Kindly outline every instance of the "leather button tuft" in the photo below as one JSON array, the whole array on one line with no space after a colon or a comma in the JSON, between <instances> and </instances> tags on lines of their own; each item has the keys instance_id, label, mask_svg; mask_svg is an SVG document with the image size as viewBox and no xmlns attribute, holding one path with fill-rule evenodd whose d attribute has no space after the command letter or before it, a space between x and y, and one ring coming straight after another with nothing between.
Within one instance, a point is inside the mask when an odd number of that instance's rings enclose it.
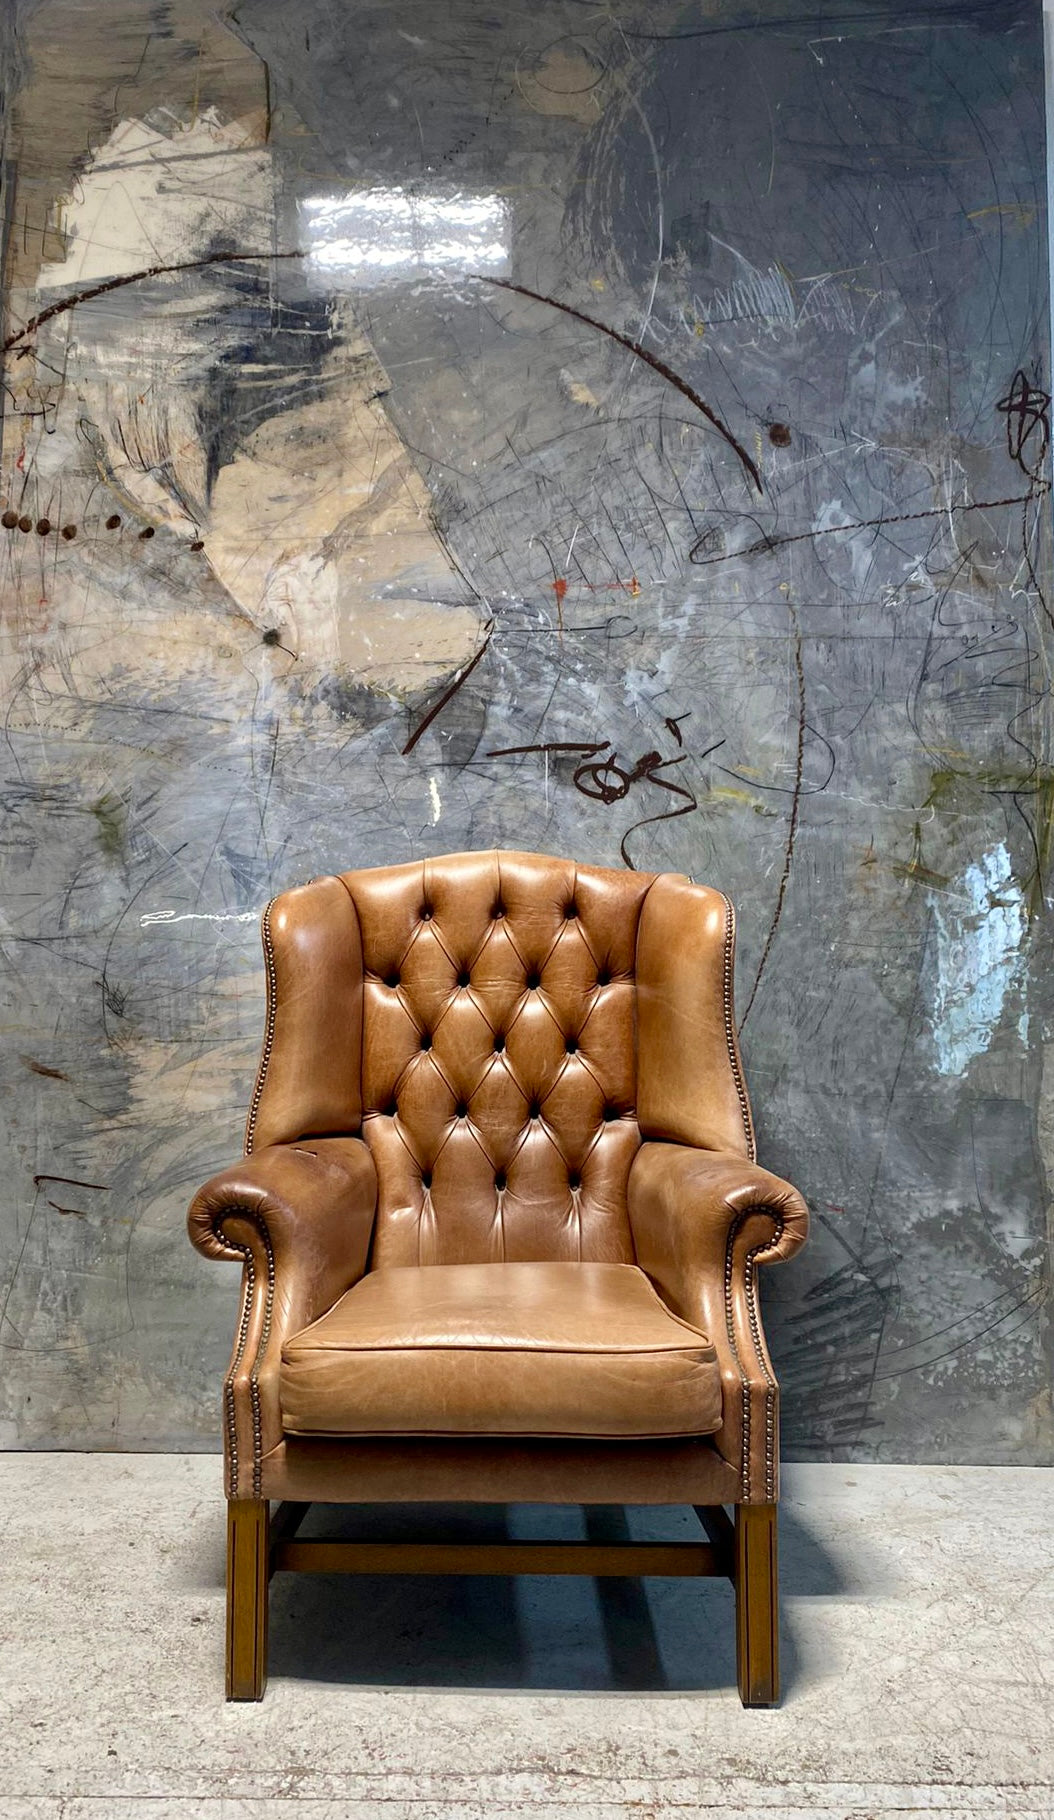
<instances>
[{"instance_id":1,"label":"leather button tuft","mask_svg":"<svg viewBox=\"0 0 1054 1820\"><path fill-rule=\"evenodd\" d=\"M468 1105L464 1102L459 1102L455 1109L455 1116L459 1119L463 1119L467 1117L468 1113Z\"/></svg>"},{"instance_id":2,"label":"leather button tuft","mask_svg":"<svg viewBox=\"0 0 1054 1820\"><path fill-rule=\"evenodd\" d=\"M427 1051L431 1049L432 1045L432 1039L431 1034L427 1032L423 1032L421 1036L420 1047L422 1051Z\"/></svg>"},{"instance_id":3,"label":"leather button tuft","mask_svg":"<svg viewBox=\"0 0 1054 1820\"><path fill-rule=\"evenodd\" d=\"M504 1051L505 1047L505 1037L501 1034L496 1034L494 1040L493 1047L495 1053L500 1053Z\"/></svg>"},{"instance_id":4,"label":"leather button tuft","mask_svg":"<svg viewBox=\"0 0 1054 1820\"><path fill-rule=\"evenodd\" d=\"M400 983L400 977L397 971L392 971L387 976L385 982L386 986L393 989L398 987Z\"/></svg>"},{"instance_id":5,"label":"leather button tuft","mask_svg":"<svg viewBox=\"0 0 1054 1820\"><path fill-rule=\"evenodd\" d=\"M613 1106L609 1105L604 1108L603 1117L606 1122L611 1122L615 1120L620 1116L617 1108Z\"/></svg>"},{"instance_id":6,"label":"leather button tuft","mask_svg":"<svg viewBox=\"0 0 1054 1820\"><path fill-rule=\"evenodd\" d=\"M570 1036L566 1039L565 1048L567 1054L575 1054L578 1049L578 1043L576 1037Z\"/></svg>"},{"instance_id":7,"label":"leather button tuft","mask_svg":"<svg viewBox=\"0 0 1054 1820\"><path fill-rule=\"evenodd\" d=\"M540 973L536 970L532 970L527 976L526 982L528 989L533 990L537 989L540 985Z\"/></svg>"},{"instance_id":8,"label":"leather button tuft","mask_svg":"<svg viewBox=\"0 0 1054 1820\"><path fill-rule=\"evenodd\" d=\"M422 905L419 918L423 921L431 920L433 913L431 905L426 903Z\"/></svg>"},{"instance_id":9,"label":"leather button tuft","mask_svg":"<svg viewBox=\"0 0 1054 1820\"><path fill-rule=\"evenodd\" d=\"M611 976L610 971L606 969L602 969L597 976L597 986L602 987L607 986L611 980Z\"/></svg>"},{"instance_id":10,"label":"leather button tuft","mask_svg":"<svg viewBox=\"0 0 1054 1820\"><path fill-rule=\"evenodd\" d=\"M493 905L491 914L493 920L498 920L504 917L505 913L505 908L502 902L498 901Z\"/></svg>"},{"instance_id":11,"label":"leather button tuft","mask_svg":"<svg viewBox=\"0 0 1054 1820\"><path fill-rule=\"evenodd\" d=\"M578 909L576 903L572 900L565 906L564 913L565 919L571 920L577 917L578 913Z\"/></svg>"},{"instance_id":12,"label":"leather button tuft","mask_svg":"<svg viewBox=\"0 0 1054 1820\"><path fill-rule=\"evenodd\" d=\"M386 1116L393 1118L397 1116L398 1112L398 1105L395 1099L386 1107Z\"/></svg>"},{"instance_id":13,"label":"leather button tuft","mask_svg":"<svg viewBox=\"0 0 1054 1820\"><path fill-rule=\"evenodd\" d=\"M571 1191L577 1191L581 1185L581 1178L578 1172L574 1171L569 1173L568 1181Z\"/></svg>"},{"instance_id":14,"label":"leather button tuft","mask_svg":"<svg viewBox=\"0 0 1054 1820\"><path fill-rule=\"evenodd\" d=\"M427 1171L422 1174L422 1186L425 1191L430 1190L432 1183L432 1174Z\"/></svg>"},{"instance_id":15,"label":"leather button tuft","mask_svg":"<svg viewBox=\"0 0 1054 1820\"><path fill-rule=\"evenodd\" d=\"M529 1115L532 1120L536 1120L540 1117L541 1109L540 1105L537 1101L533 1101L529 1108Z\"/></svg>"},{"instance_id":16,"label":"leather button tuft","mask_svg":"<svg viewBox=\"0 0 1054 1820\"><path fill-rule=\"evenodd\" d=\"M466 969L462 969L458 975L458 982L459 987L464 988L468 987L470 983L470 972Z\"/></svg>"},{"instance_id":17,"label":"leather button tuft","mask_svg":"<svg viewBox=\"0 0 1054 1820\"><path fill-rule=\"evenodd\" d=\"M507 1183L507 1178L504 1171L499 1171L495 1176L494 1186L497 1191L502 1192L506 1189Z\"/></svg>"}]
</instances>

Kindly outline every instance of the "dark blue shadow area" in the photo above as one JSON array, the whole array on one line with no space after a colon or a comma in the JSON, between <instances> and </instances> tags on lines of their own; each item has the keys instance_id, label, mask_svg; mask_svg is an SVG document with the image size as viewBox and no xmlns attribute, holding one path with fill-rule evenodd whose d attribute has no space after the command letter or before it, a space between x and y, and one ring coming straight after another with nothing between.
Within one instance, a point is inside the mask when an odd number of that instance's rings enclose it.
<instances>
[{"instance_id":1,"label":"dark blue shadow area","mask_svg":"<svg viewBox=\"0 0 1054 1820\"><path fill-rule=\"evenodd\" d=\"M734 1601L730 1583L715 1579L549 1577L359 1576L279 1574L271 1584L271 1674L354 1684L667 1692L735 1689ZM300 1534L355 1539L485 1541L583 1539L599 1542L705 1539L692 1510L503 1506L316 1507L311 1510ZM783 1594L833 1595L844 1589L837 1569L814 1536L785 1511L781 1516L780 1542ZM784 1693L792 1692L800 1665L792 1628L784 1622L782 1644Z\"/></svg>"}]
</instances>

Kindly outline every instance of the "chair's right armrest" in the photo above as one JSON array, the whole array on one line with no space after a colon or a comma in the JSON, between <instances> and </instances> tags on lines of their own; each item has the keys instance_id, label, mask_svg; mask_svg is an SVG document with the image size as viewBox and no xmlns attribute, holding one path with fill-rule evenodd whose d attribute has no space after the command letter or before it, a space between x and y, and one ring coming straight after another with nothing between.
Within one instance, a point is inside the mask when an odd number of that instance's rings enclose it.
<instances>
[{"instance_id":1,"label":"chair's right armrest","mask_svg":"<svg viewBox=\"0 0 1054 1820\"><path fill-rule=\"evenodd\" d=\"M646 1140L633 1160L628 1183L628 1212L638 1264L654 1282L672 1310L706 1332L717 1352L723 1383L724 1417L713 1444L741 1472L744 1502L773 1502L778 1492L778 1387L766 1346L757 1294L756 1265L788 1259L806 1241L809 1211L800 1193L791 1185L742 1156L680 1144Z\"/></svg>"},{"instance_id":2,"label":"chair's right armrest","mask_svg":"<svg viewBox=\"0 0 1054 1820\"><path fill-rule=\"evenodd\" d=\"M377 1199L376 1170L367 1145L359 1138L327 1137L265 1147L213 1177L196 1193L188 1214L188 1233L196 1248L208 1258L239 1261L243 1266L241 1307L231 1360L224 1383L224 1437L229 1497L258 1497L261 1457L283 1437L277 1384L283 1341L325 1313L363 1273L369 1251Z\"/></svg>"}]
</instances>

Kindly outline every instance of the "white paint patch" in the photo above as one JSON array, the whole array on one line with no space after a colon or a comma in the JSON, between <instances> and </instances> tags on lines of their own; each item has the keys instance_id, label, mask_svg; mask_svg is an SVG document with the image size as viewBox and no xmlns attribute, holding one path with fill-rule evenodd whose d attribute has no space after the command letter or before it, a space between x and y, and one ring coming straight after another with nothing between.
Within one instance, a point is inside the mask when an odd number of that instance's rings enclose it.
<instances>
[{"instance_id":1,"label":"white paint patch","mask_svg":"<svg viewBox=\"0 0 1054 1820\"><path fill-rule=\"evenodd\" d=\"M1028 920L1022 890L1013 877L1009 852L1002 842L967 868L963 876L963 896L932 892L927 894L934 913L937 951L937 978L933 1009L933 1030L938 1070L943 1074L961 1076L972 1058L987 1051L1000 1021L1007 995L1021 980Z\"/></svg>"},{"instance_id":2,"label":"white paint patch","mask_svg":"<svg viewBox=\"0 0 1054 1820\"><path fill-rule=\"evenodd\" d=\"M509 223L507 203L495 194L412 194L397 188L369 188L334 197L311 198L302 203L308 264L332 286L336 280L361 288L438 269L450 272L503 274L508 270Z\"/></svg>"},{"instance_id":3,"label":"white paint patch","mask_svg":"<svg viewBox=\"0 0 1054 1820\"><path fill-rule=\"evenodd\" d=\"M238 248L269 248L273 210L272 154L260 145L262 118L222 122L214 109L206 109L192 124L134 119L123 120L91 159L60 211L66 239L66 258L43 265L36 281L40 290L82 286L138 272L155 265L182 263L225 239Z\"/></svg>"},{"instance_id":4,"label":"white paint patch","mask_svg":"<svg viewBox=\"0 0 1054 1820\"><path fill-rule=\"evenodd\" d=\"M139 919L139 928L144 928L161 925L167 926L190 921L216 923L252 923L259 920L259 911L250 911L239 913L176 913L171 910L160 910L143 914Z\"/></svg>"},{"instance_id":5,"label":"white paint patch","mask_svg":"<svg viewBox=\"0 0 1054 1820\"><path fill-rule=\"evenodd\" d=\"M433 774L429 776L429 791L432 810L431 822L433 826L438 824L442 810L442 804L437 779Z\"/></svg>"}]
</instances>

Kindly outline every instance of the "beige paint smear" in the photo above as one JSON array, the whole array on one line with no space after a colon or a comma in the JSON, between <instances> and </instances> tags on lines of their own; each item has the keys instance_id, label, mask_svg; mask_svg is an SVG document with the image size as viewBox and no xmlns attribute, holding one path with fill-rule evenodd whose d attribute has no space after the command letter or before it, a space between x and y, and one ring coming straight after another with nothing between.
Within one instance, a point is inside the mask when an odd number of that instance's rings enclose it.
<instances>
[{"instance_id":1,"label":"beige paint smear","mask_svg":"<svg viewBox=\"0 0 1054 1820\"><path fill-rule=\"evenodd\" d=\"M416 690L448 675L476 649L480 616L433 528L428 492L379 401L388 379L348 309L333 312L333 354L310 403L277 411L250 434L208 490L208 454L199 426L217 361L245 332L225 311L230 294L215 266L129 286L55 317L38 336L40 361L29 353L16 364L26 400L45 370L64 373L63 385L53 387L52 426L65 432L35 450L39 481L68 457L74 437L90 450L98 472L140 521L204 544L204 557L240 611L261 632L275 630L308 668L351 670L355 680L392 692ZM259 109L232 120L197 97L192 117L170 107L119 121L52 212L63 231L18 307L22 321L59 296L152 266L194 262L216 245L265 252L273 246L277 211L265 113ZM277 376L273 365L258 371L262 408ZM244 54L236 51L234 92L244 94ZM255 371L242 363L237 378L251 389ZM291 374L288 394L295 398L304 375Z\"/></svg>"},{"instance_id":2,"label":"beige paint smear","mask_svg":"<svg viewBox=\"0 0 1054 1820\"><path fill-rule=\"evenodd\" d=\"M569 118L587 127L596 123L609 97L610 87L606 72L582 49L571 40L550 47L532 68L521 68L517 73L517 85L524 100L533 111L544 116Z\"/></svg>"},{"instance_id":3,"label":"beige paint smear","mask_svg":"<svg viewBox=\"0 0 1054 1820\"><path fill-rule=\"evenodd\" d=\"M422 685L461 663L475 650L480 614L463 601L464 584L448 569L431 525L429 495L377 400L346 383L325 398L274 417L261 426L217 477L204 549L216 574L261 630L280 630L282 643L301 654L338 663L369 684L387 689ZM434 598L439 591L462 604L443 605Z\"/></svg>"}]
</instances>

